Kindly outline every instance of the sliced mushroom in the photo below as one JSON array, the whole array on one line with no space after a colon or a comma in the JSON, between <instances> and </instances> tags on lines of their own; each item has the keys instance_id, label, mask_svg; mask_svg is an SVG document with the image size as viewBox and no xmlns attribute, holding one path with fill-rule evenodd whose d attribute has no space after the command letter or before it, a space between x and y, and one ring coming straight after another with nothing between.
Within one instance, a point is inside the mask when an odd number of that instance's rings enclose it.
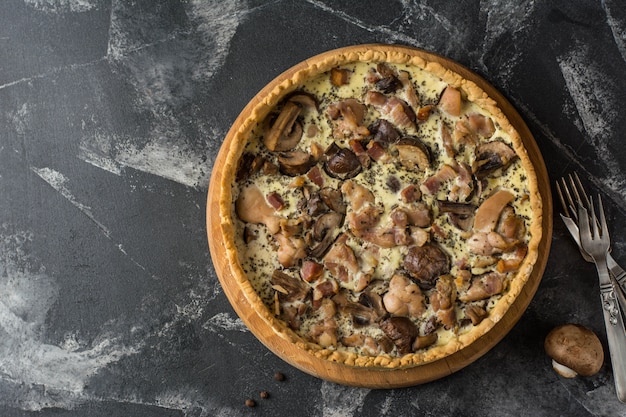
<instances>
[{"instance_id":1,"label":"sliced mushroom","mask_svg":"<svg viewBox=\"0 0 626 417\"><path fill-rule=\"evenodd\" d=\"M416 246L410 248L403 261L403 266L412 278L423 288L432 288L435 284L438 277L445 274L449 273L450 269L450 259L440 246L434 243L428 243L420 247Z\"/></svg>"},{"instance_id":2,"label":"sliced mushroom","mask_svg":"<svg viewBox=\"0 0 626 417\"><path fill-rule=\"evenodd\" d=\"M397 76L394 70L390 66L385 63L377 63L377 70L382 78L378 80L375 84L376 88L381 91L387 94L393 93L399 89L402 88L403 84Z\"/></svg>"},{"instance_id":3,"label":"sliced mushroom","mask_svg":"<svg viewBox=\"0 0 626 417\"><path fill-rule=\"evenodd\" d=\"M314 158L307 152L300 150L294 150L296 151L282 152L278 155L279 168L281 173L290 176L296 176L305 174L315 163Z\"/></svg>"},{"instance_id":4,"label":"sliced mushroom","mask_svg":"<svg viewBox=\"0 0 626 417\"><path fill-rule=\"evenodd\" d=\"M416 337L412 347L414 352L420 349L424 349L432 345L437 342L438 338L438 334L436 333L429 333L431 334Z\"/></svg>"},{"instance_id":5,"label":"sliced mushroom","mask_svg":"<svg viewBox=\"0 0 626 417\"><path fill-rule=\"evenodd\" d=\"M319 194L323 202L332 210L338 213L342 214L346 214L346 204L343 199L343 195L340 190L335 189L328 187L320 189Z\"/></svg>"},{"instance_id":6,"label":"sliced mushroom","mask_svg":"<svg viewBox=\"0 0 626 417\"><path fill-rule=\"evenodd\" d=\"M465 307L465 315L470 319L472 324L476 326L482 322L488 315L488 312L482 307L476 304L470 304Z\"/></svg>"},{"instance_id":7,"label":"sliced mushroom","mask_svg":"<svg viewBox=\"0 0 626 417\"><path fill-rule=\"evenodd\" d=\"M356 154L347 148L340 148L339 150L330 156L328 158L324 165L324 169L329 176L343 180L353 178L361 172L362 166Z\"/></svg>"},{"instance_id":8,"label":"sliced mushroom","mask_svg":"<svg viewBox=\"0 0 626 417\"><path fill-rule=\"evenodd\" d=\"M241 182L249 178L256 173L260 171L264 164L266 160L261 156L247 152L242 155L239 162L236 174L236 181Z\"/></svg>"},{"instance_id":9,"label":"sliced mushroom","mask_svg":"<svg viewBox=\"0 0 626 417\"><path fill-rule=\"evenodd\" d=\"M476 210L476 206L468 203L451 202L446 200L437 200L437 205L440 211L448 214L448 217L452 225L463 231L469 231L472 226L474 213Z\"/></svg>"},{"instance_id":10,"label":"sliced mushroom","mask_svg":"<svg viewBox=\"0 0 626 417\"><path fill-rule=\"evenodd\" d=\"M429 167L431 158L429 149L418 139L414 137L404 137L397 142L394 146L398 153L398 159L403 166L412 171L423 171Z\"/></svg>"},{"instance_id":11,"label":"sliced mushroom","mask_svg":"<svg viewBox=\"0 0 626 417\"><path fill-rule=\"evenodd\" d=\"M476 158L472 168L474 175L479 179L483 179L499 168L507 168L517 157L517 155L511 147L498 139L493 141L478 145L475 152Z\"/></svg>"},{"instance_id":12,"label":"sliced mushroom","mask_svg":"<svg viewBox=\"0 0 626 417\"><path fill-rule=\"evenodd\" d=\"M289 302L298 300L299 301L304 301L310 293L311 288L308 284L298 277L292 276L281 270L277 269L272 273L271 282L274 287L278 288L279 298L283 301Z\"/></svg>"},{"instance_id":13,"label":"sliced mushroom","mask_svg":"<svg viewBox=\"0 0 626 417\"><path fill-rule=\"evenodd\" d=\"M344 218L342 214L332 211L319 217L315 223L313 227L313 233L312 235L315 240L320 241L329 233L327 232L340 228L343 222Z\"/></svg>"},{"instance_id":14,"label":"sliced mushroom","mask_svg":"<svg viewBox=\"0 0 626 417\"><path fill-rule=\"evenodd\" d=\"M394 143L400 139L400 134L393 124L388 121L384 119L379 119L367 128L372 135L372 139L375 141L388 144Z\"/></svg>"},{"instance_id":15,"label":"sliced mushroom","mask_svg":"<svg viewBox=\"0 0 626 417\"><path fill-rule=\"evenodd\" d=\"M407 317L390 317L380 322L380 327L388 338L389 337L394 343L398 351L398 353L404 355L412 352L413 344L418 335L418 330L416 325Z\"/></svg>"},{"instance_id":16,"label":"sliced mushroom","mask_svg":"<svg viewBox=\"0 0 626 417\"><path fill-rule=\"evenodd\" d=\"M320 242L309 250L309 255L314 258L320 259L324 256L334 242L341 231L341 226L344 220L344 216L339 213L332 211L320 216L313 226L312 236L315 241Z\"/></svg>"},{"instance_id":17,"label":"sliced mushroom","mask_svg":"<svg viewBox=\"0 0 626 417\"><path fill-rule=\"evenodd\" d=\"M296 91L287 97L287 100L290 102L296 103L300 105L304 108L308 108L316 111L317 113L319 110L319 104L316 97L312 94L304 91Z\"/></svg>"},{"instance_id":18,"label":"sliced mushroom","mask_svg":"<svg viewBox=\"0 0 626 417\"><path fill-rule=\"evenodd\" d=\"M299 142L302 136L303 131L302 126L296 119L300 114L301 110L301 106L296 103L291 101L287 101L269 130L264 136L263 142L267 149L271 151L286 151L294 148Z\"/></svg>"}]
</instances>

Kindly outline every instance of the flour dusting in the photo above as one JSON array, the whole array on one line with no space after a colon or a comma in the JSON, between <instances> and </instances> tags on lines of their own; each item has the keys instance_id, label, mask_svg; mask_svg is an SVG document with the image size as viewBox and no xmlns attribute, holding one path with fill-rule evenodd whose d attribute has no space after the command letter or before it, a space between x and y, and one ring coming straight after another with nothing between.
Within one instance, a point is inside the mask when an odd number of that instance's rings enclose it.
<instances>
[{"instance_id":1,"label":"flour dusting","mask_svg":"<svg viewBox=\"0 0 626 417\"><path fill-rule=\"evenodd\" d=\"M626 61L626 15L623 2L614 0L602 0L601 3L607 17L607 23L612 32L615 43L624 61Z\"/></svg>"},{"instance_id":2,"label":"flour dusting","mask_svg":"<svg viewBox=\"0 0 626 417\"><path fill-rule=\"evenodd\" d=\"M323 381L321 385L322 407L322 417L350 417L358 415L365 399L370 391L369 389L359 388L335 384L331 382Z\"/></svg>"}]
</instances>

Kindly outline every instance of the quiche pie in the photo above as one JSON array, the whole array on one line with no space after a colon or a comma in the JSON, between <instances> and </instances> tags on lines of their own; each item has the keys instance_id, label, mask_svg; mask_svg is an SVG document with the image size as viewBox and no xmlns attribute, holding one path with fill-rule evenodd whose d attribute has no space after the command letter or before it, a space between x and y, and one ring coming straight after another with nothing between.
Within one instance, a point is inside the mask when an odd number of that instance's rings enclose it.
<instances>
[{"instance_id":1,"label":"quiche pie","mask_svg":"<svg viewBox=\"0 0 626 417\"><path fill-rule=\"evenodd\" d=\"M353 366L395 369L428 363L455 353L485 335L503 317L528 280L537 259L541 235L542 204L535 171L520 137L500 108L478 85L437 63L397 49L357 48L296 69L289 78L265 93L238 128L227 152L219 195L219 215L228 264L251 305L276 333L319 358Z\"/></svg>"}]
</instances>

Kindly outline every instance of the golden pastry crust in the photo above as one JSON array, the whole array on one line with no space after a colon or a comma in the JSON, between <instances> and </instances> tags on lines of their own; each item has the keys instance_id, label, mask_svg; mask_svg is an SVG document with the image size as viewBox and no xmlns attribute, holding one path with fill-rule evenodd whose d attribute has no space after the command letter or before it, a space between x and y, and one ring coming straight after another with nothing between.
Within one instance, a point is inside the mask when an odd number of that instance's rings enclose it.
<instances>
[{"instance_id":1,"label":"golden pastry crust","mask_svg":"<svg viewBox=\"0 0 626 417\"><path fill-rule=\"evenodd\" d=\"M490 331L507 311L524 288L538 256L538 248L542 233L542 203L535 171L521 138L497 104L479 86L438 63L426 61L420 57L395 48L371 47L358 49L341 54L323 56L312 64L305 62L291 69L291 76L270 90L260 92L257 103L251 103L249 115L234 132L232 145L229 149L224 167L219 199L219 210L225 250L232 272L248 302L256 308L256 313L268 323L278 335L319 358L352 366L384 368L393 369L418 365L438 360L459 351ZM527 254L507 289L489 312L489 316L470 330L453 338L447 343L400 356L395 356L383 353L375 356L369 356L351 351L326 348L303 338L295 332L267 306L253 287L240 262L237 243L241 236L236 235L233 186L239 162L252 132L284 98L312 77L353 62L376 63L381 62L420 68L439 78L445 83L461 91L465 99L490 113L500 129L508 133L513 147L526 174L531 213L528 231Z\"/></svg>"}]
</instances>

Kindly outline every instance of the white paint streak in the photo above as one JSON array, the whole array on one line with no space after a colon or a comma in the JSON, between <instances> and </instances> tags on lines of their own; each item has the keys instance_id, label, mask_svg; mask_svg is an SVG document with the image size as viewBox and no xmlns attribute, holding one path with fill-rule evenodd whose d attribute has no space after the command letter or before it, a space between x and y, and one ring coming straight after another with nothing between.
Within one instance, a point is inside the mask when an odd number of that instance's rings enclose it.
<instances>
[{"instance_id":1,"label":"white paint streak","mask_svg":"<svg viewBox=\"0 0 626 417\"><path fill-rule=\"evenodd\" d=\"M365 398L369 393L370 389L357 388L335 384L331 382L323 381L321 385L322 407L322 417L351 417L357 415L361 411Z\"/></svg>"},{"instance_id":2,"label":"white paint streak","mask_svg":"<svg viewBox=\"0 0 626 417\"><path fill-rule=\"evenodd\" d=\"M20 407L26 410L40 410L45 407L57 407L72 408L84 395L83 390L89 379L101 369L125 356L135 353L135 349L117 344L115 336L103 335L90 346L78 351L78 338L74 335L67 335L64 343L60 346L50 344L45 341L45 323L48 312L57 301L59 290L55 281L25 253L23 246L33 238L29 233L6 234L0 231L0 379L8 383L20 386L43 386L43 391L31 390L29 397L20 399Z\"/></svg>"},{"instance_id":3,"label":"white paint streak","mask_svg":"<svg viewBox=\"0 0 626 417\"><path fill-rule=\"evenodd\" d=\"M501 0L483 0L480 4L481 13L486 14L486 23L481 62L484 68L495 74L504 81L508 80L512 75L516 66L521 59L522 47L525 43L519 40L525 36L529 36L529 29L533 23L531 18L535 5L535 0L512 2ZM493 61L494 52L506 35L515 42L507 42L509 50L505 60L496 68L487 68L484 62L486 57Z\"/></svg>"},{"instance_id":4,"label":"white paint streak","mask_svg":"<svg viewBox=\"0 0 626 417\"><path fill-rule=\"evenodd\" d=\"M208 320L202 327L205 329L218 333L222 331L231 331L248 332L248 330L244 323L238 318L233 318L227 313L223 312L215 315Z\"/></svg>"},{"instance_id":5,"label":"white paint streak","mask_svg":"<svg viewBox=\"0 0 626 417\"><path fill-rule=\"evenodd\" d=\"M206 170L206 163L201 156L193 153L193 151L179 149L176 144L164 143L157 140L140 149L130 145L117 155L115 161L123 166L130 167L137 170L162 177L189 187L203 187L208 186L209 179L209 175Z\"/></svg>"},{"instance_id":6,"label":"white paint streak","mask_svg":"<svg viewBox=\"0 0 626 417\"><path fill-rule=\"evenodd\" d=\"M620 195L622 199L626 199L626 179L621 171L619 164L610 150L608 141L614 136L613 127L619 116L616 111L622 106L615 96L611 80L594 61L594 52L589 50L588 46L576 43L575 48L557 59L567 87L583 126L595 149L597 158L602 161L606 168L606 176L601 182L607 183L612 191Z\"/></svg>"},{"instance_id":7,"label":"white paint streak","mask_svg":"<svg viewBox=\"0 0 626 417\"><path fill-rule=\"evenodd\" d=\"M617 47L624 61L626 61L626 16L623 2L619 2L611 0L602 0L601 3L607 17L607 23L613 35ZM618 17L619 12L623 13Z\"/></svg>"},{"instance_id":8,"label":"white paint streak","mask_svg":"<svg viewBox=\"0 0 626 417\"><path fill-rule=\"evenodd\" d=\"M244 411L227 406L225 407L216 407L211 400L207 400L206 396L198 392L198 389L193 387L181 387L175 390L169 390L160 394L155 398L154 405L169 409L180 410L186 415L201 417L238 417L244 415ZM214 410L219 408L216 414Z\"/></svg>"},{"instance_id":9,"label":"white paint streak","mask_svg":"<svg viewBox=\"0 0 626 417\"><path fill-rule=\"evenodd\" d=\"M70 12L77 13L86 12L94 9L98 2L94 0L24 0L25 4L37 10L49 13L61 13Z\"/></svg>"},{"instance_id":10,"label":"white paint streak","mask_svg":"<svg viewBox=\"0 0 626 417\"><path fill-rule=\"evenodd\" d=\"M47 183L81 212L89 218L102 232L107 239L113 241L110 230L106 226L96 219L92 212L90 207L78 201L66 186L68 179L61 173L49 168L39 168L31 167L31 170ZM122 244L118 242L114 242L118 250L127 257L132 262L143 271L147 271L146 267L139 263L124 250Z\"/></svg>"},{"instance_id":11,"label":"white paint streak","mask_svg":"<svg viewBox=\"0 0 626 417\"><path fill-rule=\"evenodd\" d=\"M39 168L31 167L31 170L47 183L80 211L96 224L106 237L110 238L111 233L104 225L95 218L91 211L90 207L78 202L66 186L68 179L61 173L49 168Z\"/></svg>"}]
</instances>

